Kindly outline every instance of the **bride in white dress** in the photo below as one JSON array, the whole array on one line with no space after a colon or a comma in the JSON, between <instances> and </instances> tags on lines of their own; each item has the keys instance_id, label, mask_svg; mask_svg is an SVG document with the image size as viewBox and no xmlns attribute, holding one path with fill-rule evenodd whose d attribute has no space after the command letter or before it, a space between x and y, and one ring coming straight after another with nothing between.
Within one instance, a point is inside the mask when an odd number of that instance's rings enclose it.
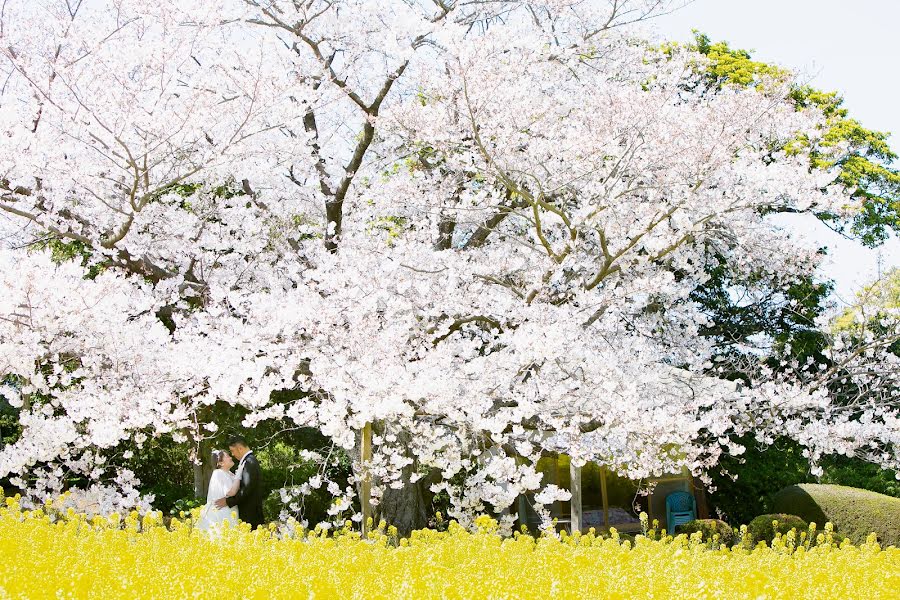
<instances>
[{"instance_id":1,"label":"bride in white dress","mask_svg":"<svg viewBox=\"0 0 900 600\"><path fill-rule=\"evenodd\" d=\"M227 521L234 528L238 523L238 507L217 508L214 503L221 498L236 495L240 484L240 467L237 473L233 474L230 469L234 466L234 461L228 452L223 450L213 450L212 457L216 467L211 477L208 488L207 502L196 525L197 529L205 531L221 528L223 523Z\"/></svg>"}]
</instances>

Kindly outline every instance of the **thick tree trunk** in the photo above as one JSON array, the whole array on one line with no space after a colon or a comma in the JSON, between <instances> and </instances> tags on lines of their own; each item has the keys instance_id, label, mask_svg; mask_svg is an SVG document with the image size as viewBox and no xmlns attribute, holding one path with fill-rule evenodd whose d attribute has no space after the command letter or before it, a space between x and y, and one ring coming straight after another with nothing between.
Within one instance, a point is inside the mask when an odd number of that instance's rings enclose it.
<instances>
[{"instance_id":1,"label":"thick tree trunk","mask_svg":"<svg viewBox=\"0 0 900 600\"><path fill-rule=\"evenodd\" d=\"M375 509L374 520L376 524L382 519L389 525L397 528L399 535L406 537L413 531L427 526L429 509L432 494L428 488L430 484L430 478L426 477L421 479L415 483L410 483L410 478L417 471L415 462L403 468L402 477L403 487L396 489L385 486L380 502ZM373 428L378 435L383 435L385 428L383 423L376 423ZM398 438L401 443L408 441L408 434L404 432L398 432Z\"/></svg>"},{"instance_id":2,"label":"thick tree trunk","mask_svg":"<svg viewBox=\"0 0 900 600\"><path fill-rule=\"evenodd\" d=\"M404 473L404 486L400 489L393 489L389 488L384 491L377 513L378 519L396 527L400 535L405 537L410 535L412 531L426 527L428 522L428 512L430 492L424 487L422 479L415 483L409 483L408 475Z\"/></svg>"},{"instance_id":3,"label":"thick tree trunk","mask_svg":"<svg viewBox=\"0 0 900 600\"><path fill-rule=\"evenodd\" d=\"M446 250L452 248L453 235L455 230L456 222L450 217L443 216L440 220L438 226L438 239L435 245L435 250Z\"/></svg>"}]
</instances>

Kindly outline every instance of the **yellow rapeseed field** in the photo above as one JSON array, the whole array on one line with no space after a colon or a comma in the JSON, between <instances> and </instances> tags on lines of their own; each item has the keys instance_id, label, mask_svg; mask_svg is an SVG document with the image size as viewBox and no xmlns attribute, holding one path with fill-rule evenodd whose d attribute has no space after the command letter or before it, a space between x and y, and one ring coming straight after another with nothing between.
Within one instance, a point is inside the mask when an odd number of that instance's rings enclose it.
<instances>
[{"instance_id":1,"label":"yellow rapeseed field","mask_svg":"<svg viewBox=\"0 0 900 600\"><path fill-rule=\"evenodd\" d=\"M23 511L15 499L7 499L0 512L0 598L368 598L900 598L900 549L881 549L873 540L859 547L837 542L827 528L810 543L806 532L776 538L772 547L750 547L748 538L732 549L682 536L651 539L652 532L633 541L592 535L500 538L492 519L479 518L479 532L471 533L452 523L446 532L424 530L400 542L381 526L366 541L348 527L335 533L309 532L291 537L265 531L251 532L243 526L211 536L192 528L190 514L163 527L159 513L90 519L73 514L57 515L51 510Z\"/></svg>"}]
</instances>

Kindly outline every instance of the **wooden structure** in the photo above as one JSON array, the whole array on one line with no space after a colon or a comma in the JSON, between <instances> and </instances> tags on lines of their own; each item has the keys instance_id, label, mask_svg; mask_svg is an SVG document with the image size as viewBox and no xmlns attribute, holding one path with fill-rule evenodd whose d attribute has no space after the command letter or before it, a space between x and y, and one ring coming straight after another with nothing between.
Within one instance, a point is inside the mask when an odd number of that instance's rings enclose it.
<instances>
[{"instance_id":1,"label":"wooden structure","mask_svg":"<svg viewBox=\"0 0 900 600\"><path fill-rule=\"evenodd\" d=\"M371 477L369 471L370 464L372 459L372 423L370 422L365 424L361 433L360 458L362 473L362 479L360 483L360 495L362 518L362 534L365 539L369 532L369 522L373 517L373 513L371 503Z\"/></svg>"},{"instance_id":2,"label":"wooden structure","mask_svg":"<svg viewBox=\"0 0 900 600\"><path fill-rule=\"evenodd\" d=\"M622 503L622 485L627 481L637 491L637 484L617 476L604 467L591 463L578 467L565 455L546 455L537 463L545 476L545 482L570 490L571 498L568 502L555 502L550 511L558 526L571 531L586 531L592 527L601 532L613 527L622 532L640 532L640 523L634 503L641 503L640 510L647 512L650 522L656 519L665 527L665 497L675 491L685 491L694 495L697 501L698 518L707 518L706 503L702 487L696 486L688 472L648 480L644 483L653 488L647 496L634 495L626 507ZM360 433L360 454L361 478L359 487L362 518L361 530L364 537L368 535L374 514L371 503L372 479L369 471L372 458L372 423L366 423ZM538 519L527 496L520 494L517 506L519 524L532 529L536 528ZM592 507L585 511L585 506Z\"/></svg>"},{"instance_id":3,"label":"wooden structure","mask_svg":"<svg viewBox=\"0 0 900 600\"><path fill-rule=\"evenodd\" d=\"M571 499L567 502L557 502L548 507L559 529L585 532L592 527L599 531L604 531L614 526L620 532L639 532L641 527L638 515L642 511L647 513L651 523L656 518L660 523L660 527L666 527L665 497L675 491L685 491L696 496L700 518L705 517L705 504L701 488L695 487L692 477L687 472L648 480L640 483L653 489L648 495L637 495L638 483L622 478L605 468L590 462L583 467L575 466L567 455L549 455L539 460L539 471L543 473L545 483L554 484L571 492ZM533 531L538 527L538 516L532 508L530 498L522 494L517 505L520 525L525 525Z\"/></svg>"},{"instance_id":4,"label":"wooden structure","mask_svg":"<svg viewBox=\"0 0 900 600\"><path fill-rule=\"evenodd\" d=\"M572 496L570 501L571 503L570 518L572 531L580 531L583 526L582 503L581 476L581 467L570 461L570 491Z\"/></svg>"}]
</instances>

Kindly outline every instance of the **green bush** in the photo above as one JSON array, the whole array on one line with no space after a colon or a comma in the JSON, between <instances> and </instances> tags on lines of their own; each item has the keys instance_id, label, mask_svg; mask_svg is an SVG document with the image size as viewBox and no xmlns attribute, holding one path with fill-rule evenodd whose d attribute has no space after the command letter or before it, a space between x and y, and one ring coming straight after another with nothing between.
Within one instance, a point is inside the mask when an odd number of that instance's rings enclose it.
<instances>
[{"instance_id":1,"label":"green bush","mask_svg":"<svg viewBox=\"0 0 900 600\"><path fill-rule=\"evenodd\" d=\"M900 499L865 490L837 485L813 484L800 484L785 488L776 494L774 501L775 509L796 514L820 527L829 521L833 524L837 539L846 537L856 544L864 543L870 533L875 532L883 545L900 545Z\"/></svg>"},{"instance_id":2,"label":"green bush","mask_svg":"<svg viewBox=\"0 0 900 600\"><path fill-rule=\"evenodd\" d=\"M711 542L714 535L718 534L720 544L728 546L732 545L735 540L734 530L725 522L716 519L698 519L676 527L676 534L682 533L690 535L699 531L703 534L703 540L706 542Z\"/></svg>"},{"instance_id":3,"label":"green bush","mask_svg":"<svg viewBox=\"0 0 900 600\"><path fill-rule=\"evenodd\" d=\"M21 434L21 427L18 420L18 415L10 411L0 410L0 447L12 444L16 442Z\"/></svg>"},{"instance_id":4,"label":"green bush","mask_svg":"<svg viewBox=\"0 0 900 600\"><path fill-rule=\"evenodd\" d=\"M760 447L751 436L738 440L747 448L742 456L725 456L720 462L721 470L713 470L711 474L716 491L707 496L712 514L718 514L731 523L747 523L756 516L763 513L782 512L773 505L774 495L787 486L805 483L821 483L834 484L864 489L900 498L900 483L892 472L853 457L835 456L823 458L820 464L824 472L819 480L810 473L809 460L803 456L803 448L791 440L779 439L769 447Z\"/></svg>"},{"instance_id":5,"label":"green bush","mask_svg":"<svg viewBox=\"0 0 900 600\"><path fill-rule=\"evenodd\" d=\"M292 502L302 507L300 511L292 510L289 504L285 504L281 498L281 489L274 490L266 496L263 506L264 516L267 522L273 522L280 521L280 516L283 509L290 516L300 521L307 521L308 526L312 527L321 522L329 520L327 512L331 502L331 496L322 490L314 490L308 495L304 497L295 494L300 486L287 486L283 488L293 496Z\"/></svg>"},{"instance_id":6,"label":"green bush","mask_svg":"<svg viewBox=\"0 0 900 600\"><path fill-rule=\"evenodd\" d=\"M748 523L757 515L773 512L772 499L775 493L786 486L814 480L809 472L809 462L802 454L802 448L793 443L783 441L762 450L751 437L740 440L747 448L742 456L724 456L719 467L730 475L714 470L711 474L716 491L708 495L711 511L731 523L737 524Z\"/></svg>"},{"instance_id":7,"label":"green bush","mask_svg":"<svg viewBox=\"0 0 900 600\"><path fill-rule=\"evenodd\" d=\"M748 524L748 530L755 544L756 543L763 541L770 545L775 537L776 531L783 535L789 533L792 529L796 529L798 535L808 529L808 523L801 518L791 514L776 513L778 514L767 514L756 517ZM777 520L777 530L772 524Z\"/></svg>"},{"instance_id":8,"label":"green bush","mask_svg":"<svg viewBox=\"0 0 900 600\"><path fill-rule=\"evenodd\" d=\"M824 472L818 483L839 485L863 489L895 497L900 497L900 482L892 471L881 469L878 465L867 463L853 457L835 456L823 461ZM802 483L799 480L792 483Z\"/></svg>"},{"instance_id":9,"label":"green bush","mask_svg":"<svg viewBox=\"0 0 900 600\"><path fill-rule=\"evenodd\" d=\"M308 527L312 528L319 523L331 520L332 517L326 513L331 506L333 498L325 489L312 490L308 495L304 496L294 493L294 499L290 502L295 503L301 507L300 511L292 510L290 506L282 502L280 488L270 492L266 497L263 504L264 515L267 522L279 521L282 510L287 511L288 515L300 521L306 521ZM296 492L299 486L285 486L285 491Z\"/></svg>"},{"instance_id":10,"label":"green bush","mask_svg":"<svg viewBox=\"0 0 900 600\"><path fill-rule=\"evenodd\" d=\"M263 488L268 494L264 502L264 514L268 522L276 521L283 508L299 520L306 520L311 528L320 522L329 520L328 510L331 506L333 498L324 486L310 491L302 500L302 509L299 513L292 511L281 503L280 488L296 489L300 483L308 481L320 472L320 465L301 456L302 445L294 446L280 440L256 452L263 470ZM332 457L336 462L329 467L327 473L329 479L338 483L342 490L347 486L349 476L352 471L351 460L347 453L338 449L330 449ZM327 448L316 448L324 454Z\"/></svg>"},{"instance_id":11,"label":"green bush","mask_svg":"<svg viewBox=\"0 0 900 600\"><path fill-rule=\"evenodd\" d=\"M106 456L108 464L112 466L121 466L129 468L141 482L140 490L142 494L150 494L154 496L153 507L165 514L177 514L179 510L173 510L179 500L193 496L193 465L189 457L189 445L175 442L169 435L151 437L139 448L136 444L129 442L109 451ZM121 456L125 450L133 452L132 458L126 460Z\"/></svg>"},{"instance_id":12,"label":"green bush","mask_svg":"<svg viewBox=\"0 0 900 600\"><path fill-rule=\"evenodd\" d=\"M1 396L0 399L0 449L16 442L21 434L21 428L18 418L18 411L10 406ZM6 476L0 479L0 494L6 489L12 493L14 489ZM1 379L0 383L4 383Z\"/></svg>"},{"instance_id":13,"label":"green bush","mask_svg":"<svg viewBox=\"0 0 900 600\"><path fill-rule=\"evenodd\" d=\"M269 523L279 521L280 514L284 506L281 500L279 489L268 494L264 501L263 510L265 521Z\"/></svg>"}]
</instances>

